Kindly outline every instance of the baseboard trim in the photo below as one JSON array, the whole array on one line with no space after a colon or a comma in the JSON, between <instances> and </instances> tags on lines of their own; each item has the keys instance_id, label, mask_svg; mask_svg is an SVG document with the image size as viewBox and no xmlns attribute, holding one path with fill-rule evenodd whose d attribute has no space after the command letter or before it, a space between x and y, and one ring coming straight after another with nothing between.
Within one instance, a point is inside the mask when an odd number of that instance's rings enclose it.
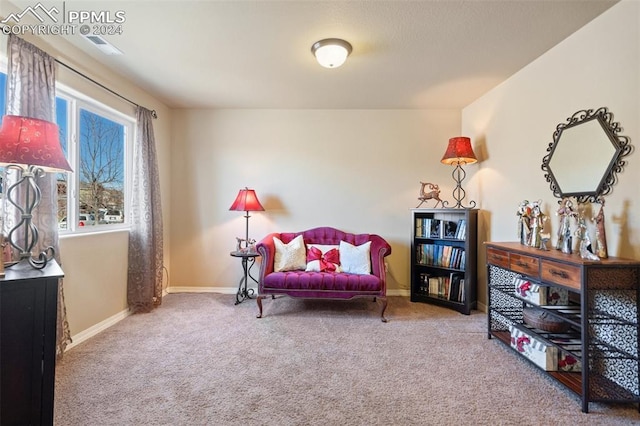
<instances>
[{"instance_id":1,"label":"baseboard trim","mask_svg":"<svg viewBox=\"0 0 640 426\"><path fill-rule=\"evenodd\" d=\"M117 314L114 315L91 327L75 335L71 336L72 341L73 342L66 346L65 351L69 350L81 343L96 335L119 322L130 315L129 309L126 309Z\"/></svg>"},{"instance_id":2,"label":"baseboard trim","mask_svg":"<svg viewBox=\"0 0 640 426\"><path fill-rule=\"evenodd\" d=\"M169 287L165 290L168 294L175 293L209 293L232 294L236 294L238 290L237 287L191 287L183 286L185 287L177 286ZM254 293L258 290L254 288Z\"/></svg>"}]
</instances>

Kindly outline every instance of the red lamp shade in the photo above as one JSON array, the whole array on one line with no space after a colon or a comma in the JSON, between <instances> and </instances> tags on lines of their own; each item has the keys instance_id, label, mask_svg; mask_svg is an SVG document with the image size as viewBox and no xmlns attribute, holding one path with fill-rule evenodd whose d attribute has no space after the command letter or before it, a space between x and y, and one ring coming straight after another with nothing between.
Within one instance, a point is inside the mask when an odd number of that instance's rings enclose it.
<instances>
[{"instance_id":1,"label":"red lamp shade","mask_svg":"<svg viewBox=\"0 0 640 426\"><path fill-rule=\"evenodd\" d=\"M14 164L39 167L46 171L54 172L59 171L72 171L65 157L60 144L58 126L54 123L43 120L27 117L5 115L0 130L0 165Z\"/></svg>"},{"instance_id":2,"label":"red lamp shade","mask_svg":"<svg viewBox=\"0 0 640 426\"><path fill-rule=\"evenodd\" d=\"M478 162L472 148L470 138L466 137L455 137L450 139L446 152L441 160L442 163L449 165L468 164L472 164Z\"/></svg>"},{"instance_id":3,"label":"red lamp shade","mask_svg":"<svg viewBox=\"0 0 640 426\"><path fill-rule=\"evenodd\" d=\"M246 188L240 190L235 200L232 205L229 209L231 211L263 211L265 210L259 201L254 190Z\"/></svg>"}]
</instances>

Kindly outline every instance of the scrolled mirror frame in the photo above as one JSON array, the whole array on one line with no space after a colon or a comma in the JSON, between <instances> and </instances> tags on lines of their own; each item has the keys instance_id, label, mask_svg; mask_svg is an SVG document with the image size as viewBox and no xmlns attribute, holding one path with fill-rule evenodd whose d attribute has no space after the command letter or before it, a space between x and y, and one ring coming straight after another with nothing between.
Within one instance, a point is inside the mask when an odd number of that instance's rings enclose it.
<instances>
[{"instance_id":1,"label":"scrolled mirror frame","mask_svg":"<svg viewBox=\"0 0 640 426\"><path fill-rule=\"evenodd\" d=\"M568 118L566 123L562 123L558 124L553 135L553 142L549 143L547 150L547 154L543 158L541 169L545 172L545 179L549 184L554 196L558 198L562 198L568 195L575 198L577 202L581 203L592 202L598 202L603 199L602 197L610 193L617 180L617 174L623 171L626 161L622 159L630 154L632 150L628 136L618 135L622 130L618 122L613 122L613 114L605 107L601 107L596 110L588 109L578 111ZM563 131L565 129L596 118L599 123L608 137L616 148L616 152L595 191L596 192L563 194L558 183L549 166L550 161L555 148L559 141Z\"/></svg>"}]
</instances>

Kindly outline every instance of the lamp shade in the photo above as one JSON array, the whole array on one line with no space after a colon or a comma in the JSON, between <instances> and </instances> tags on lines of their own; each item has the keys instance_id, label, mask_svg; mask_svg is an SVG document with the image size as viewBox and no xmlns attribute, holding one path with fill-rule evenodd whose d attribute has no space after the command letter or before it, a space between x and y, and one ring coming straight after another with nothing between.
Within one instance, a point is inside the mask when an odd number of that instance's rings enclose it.
<instances>
[{"instance_id":1,"label":"lamp shade","mask_svg":"<svg viewBox=\"0 0 640 426\"><path fill-rule=\"evenodd\" d=\"M321 40L313 44L311 50L320 65L326 68L335 68L341 66L352 51L352 47L351 44L344 40L335 38L330 38Z\"/></svg>"},{"instance_id":2,"label":"lamp shade","mask_svg":"<svg viewBox=\"0 0 640 426\"><path fill-rule=\"evenodd\" d=\"M9 115L5 115L0 130L0 165L16 164L25 166L37 166L48 172L67 171L72 170L65 157L60 144L58 126L54 123L34 118Z\"/></svg>"},{"instance_id":3,"label":"lamp shade","mask_svg":"<svg viewBox=\"0 0 640 426\"><path fill-rule=\"evenodd\" d=\"M235 200L229 209L231 211L264 211L264 207L260 203L254 190L246 188L240 190Z\"/></svg>"},{"instance_id":4,"label":"lamp shade","mask_svg":"<svg viewBox=\"0 0 640 426\"><path fill-rule=\"evenodd\" d=\"M455 137L449 139L448 147L441 161L443 163L448 165L471 164L478 162L472 148L470 138L466 137Z\"/></svg>"}]
</instances>

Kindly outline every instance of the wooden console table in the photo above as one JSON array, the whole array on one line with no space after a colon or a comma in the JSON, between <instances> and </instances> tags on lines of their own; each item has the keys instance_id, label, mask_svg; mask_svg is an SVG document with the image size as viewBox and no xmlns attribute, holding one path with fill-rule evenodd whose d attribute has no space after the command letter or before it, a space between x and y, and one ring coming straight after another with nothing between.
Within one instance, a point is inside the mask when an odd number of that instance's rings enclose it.
<instances>
[{"instance_id":1,"label":"wooden console table","mask_svg":"<svg viewBox=\"0 0 640 426\"><path fill-rule=\"evenodd\" d=\"M488 336L513 347L513 333L523 333L539 342L559 357L571 356L581 363L581 371L570 371L547 366L545 373L581 397L583 412L588 412L589 402L640 402L640 344L638 326L640 319L638 304L640 297L640 262L626 259L612 258L593 261L581 259L578 254L569 255L556 250L544 251L517 243L487 243L488 311ZM515 291L515 279L525 280L530 284L546 290L561 289L568 294L567 306L538 305ZM560 335L535 328L523 320L523 308L532 306L543 310L546 315L569 323L571 327L569 331ZM515 349L515 353L524 354Z\"/></svg>"}]
</instances>

